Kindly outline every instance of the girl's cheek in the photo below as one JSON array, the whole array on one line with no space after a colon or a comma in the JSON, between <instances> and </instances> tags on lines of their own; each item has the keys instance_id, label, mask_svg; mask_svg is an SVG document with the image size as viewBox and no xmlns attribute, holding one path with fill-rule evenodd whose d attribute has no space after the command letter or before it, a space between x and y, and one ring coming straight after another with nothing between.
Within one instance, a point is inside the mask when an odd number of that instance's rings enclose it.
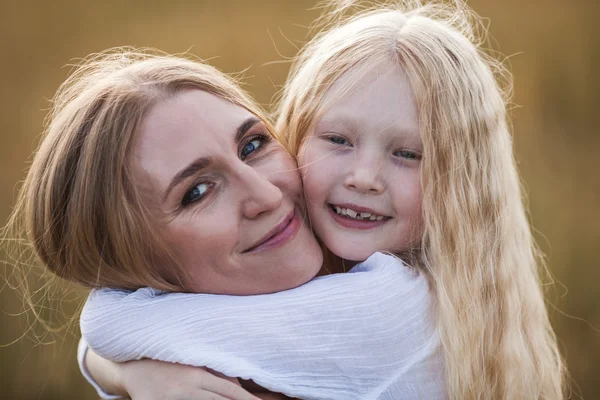
<instances>
[{"instance_id":1,"label":"girl's cheek","mask_svg":"<svg viewBox=\"0 0 600 400\"><path fill-rule=\"evenodd\" d=\"M320 198L323 196L327 189L327 183L324 177L328 174L323 173L323 169L312 164L307 168L302 169L302 176L304 192L305 198L310 202L319 202Z\"/></svg>"}]
</instances>

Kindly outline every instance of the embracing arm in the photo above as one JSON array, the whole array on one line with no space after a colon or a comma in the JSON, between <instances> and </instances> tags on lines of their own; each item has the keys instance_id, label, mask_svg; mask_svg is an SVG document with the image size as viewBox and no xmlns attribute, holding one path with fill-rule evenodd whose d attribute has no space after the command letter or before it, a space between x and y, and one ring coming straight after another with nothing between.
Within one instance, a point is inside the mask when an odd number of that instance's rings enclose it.
<instances>
[{"instance_id":1,"label":"embracing arm","mask_svg":"<svg viewBox=\"0 0 600 400\"><path fill-rule=\"evenodd\" d=\"M398 260L378 253L346 274L318 278L296 289L260 296L227 296L161 292L147 287L133 292L110 290L95 291L90 295L81 316L81 331L87 343L101 356L116 361L138 360L144 358L206 367L234 377L253 380L263 387L292 396L315 398L364 398L387 379L410 370L433 351L434 336L429 323L429 290L426 278L405 266Z\"/></svg>"},{"instance_id":2,"label":"embracing arm","mask_svg":"<svg viewBox=\"0 0 600 400\"><path fill-rule=\"evenodd\" d=\"M213 374L202 368L146 359L121 363L112 362L101 357L86 346L82 339L80 346L79 362L81 370L85 377L96 389L102 399L120 399L129 397L134 400L140 399L147 400L162 398L174 398L199 400L206 399L229 399L233 400L282 399L277 394L261 393L257 397L244 390L237 379L225 377L217 373Z\"/></svg>"},{"instance_id":3,"label":"embracing arm","mask_svg":"<svg viewBox=\"0 0 600 400\"><path fill-rule=\"evenodd\" d=\"M128 394L124 388L124 384L121 379L122 375L120 372L122 365L102 358L92 351L88 349L83 362L91 378L97 383L104 393L112 393L109 398L116 398L113 396L118 396L118 398L128 397Z\"/></svg>"},{"instance_id":4,"label":"embracing arm","mask_svg":"<svg viewBox=\"0 0 600 400\"><path fill-rule=\"evenodd\" d=\"M96 389L99 397L103 399L122 399L127 397L128 395L124 388L124 385L121 379L120 363L116 363L105 359L99 356L89 348L86 342L81 338L78 347L78 353L77 357L80 370L85 379Z\"/></svg>"}]
</instances>

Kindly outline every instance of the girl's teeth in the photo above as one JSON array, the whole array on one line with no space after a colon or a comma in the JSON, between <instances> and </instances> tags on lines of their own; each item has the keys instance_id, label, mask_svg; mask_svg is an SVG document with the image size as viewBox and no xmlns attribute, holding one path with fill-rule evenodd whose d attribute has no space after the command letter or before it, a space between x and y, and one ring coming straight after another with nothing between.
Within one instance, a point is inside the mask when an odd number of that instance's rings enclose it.
<instances>
[{"instance_id":1,"label":"girl's teeth","mask_svg":"<svg viewBox=\"0 0 600 400\"><path fill-rule=\"evenodd\" d=\"M379 221L383 220L384 216L377 216L367 212L357 212L353 210L349 209L342 208L334 205L334 209L337 214L351 217L352 218L360 220L367 219L373 221Z\"/></svg>"}]
</instances>

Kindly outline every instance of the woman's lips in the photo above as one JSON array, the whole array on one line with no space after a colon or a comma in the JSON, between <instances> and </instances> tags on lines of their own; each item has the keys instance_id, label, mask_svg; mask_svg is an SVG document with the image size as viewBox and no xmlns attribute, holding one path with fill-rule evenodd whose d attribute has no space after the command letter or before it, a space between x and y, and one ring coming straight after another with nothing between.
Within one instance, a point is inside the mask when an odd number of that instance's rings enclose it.
<instances>
[{"instance_id":1,"label":"woman's lips","mask_svg":"<svg viewBox=\"0 0 600 400\"><path fill-rule=\"evenodd\" d=\"M243 252L246 253L253 253L279 247L291 240L296 235L300 228L302 223L295 209L291 212L272 230L256 245Z\"/></svg>"},{"instance_id":2,"label":"woman's lips","mask_svg":"<svg viewBox=\"0 0 600 400\"><path fill-rule=\"evenodd\" d=\"M366 230L372 229L380 226L386 223L391 217L385 217L381 220L374 220L366 219L360 220L352 218L348 216L340 215L334 210L333 205L328 205L327 207L328 211L336 223L344 227L353 229ZM352 206L344 207L345 208L353 208L359 211L370 212L372 211L361 207Z\"/></svg>"}]
</instances>

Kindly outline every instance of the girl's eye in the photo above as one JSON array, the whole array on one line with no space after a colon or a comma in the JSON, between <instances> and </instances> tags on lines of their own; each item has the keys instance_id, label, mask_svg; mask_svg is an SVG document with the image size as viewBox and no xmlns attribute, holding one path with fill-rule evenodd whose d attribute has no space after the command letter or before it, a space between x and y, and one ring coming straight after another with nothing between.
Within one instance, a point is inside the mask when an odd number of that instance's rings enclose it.
<instances>
[{"instance_id":1,"label":"girl's eye","mask_svg":"<svg viewBox=\"0 0 600 400\"><path fill-rule=\"evenodd\" d=\"M209 183L200 183L188 191L184 196L181 202L182 206L186 206L194 202L201 200L206 194L212 185Z\"/></svg>"},{"instance_id":2,"label":"girl's eye","mask_svg":"<svg viewBox=\"0 0 600 400\"><path fill-rule=\"evenodd\" d=\"M418 152L410 150L402 150L394 152L394 156L406 159L412 160L416 160L421 159L421 156Z\"/></svg>"},{"instance_id":3,"label":"girl's eye","mask_svg":"<svg viewBox=\"0 0 600 400\"><path fill-rule=\"evenodd\" d=\"M335 144L343 145L345 146L350 145L350 142L346 139L340 136L331 135L326 138L331 142Z\"/></svg>"},{"instance_id":4,"label":"girl's eye","mask_svg":"<svg viewBox=\"0 0 600 400\"><path fill-rule=\"evenodd\" d=\"M240 152L240 159L243 161L250 155L255 152L263 146L268 141L270 137L266 135L258 135L246 143L243 147Z\"/></svg>"}]
</instances>

